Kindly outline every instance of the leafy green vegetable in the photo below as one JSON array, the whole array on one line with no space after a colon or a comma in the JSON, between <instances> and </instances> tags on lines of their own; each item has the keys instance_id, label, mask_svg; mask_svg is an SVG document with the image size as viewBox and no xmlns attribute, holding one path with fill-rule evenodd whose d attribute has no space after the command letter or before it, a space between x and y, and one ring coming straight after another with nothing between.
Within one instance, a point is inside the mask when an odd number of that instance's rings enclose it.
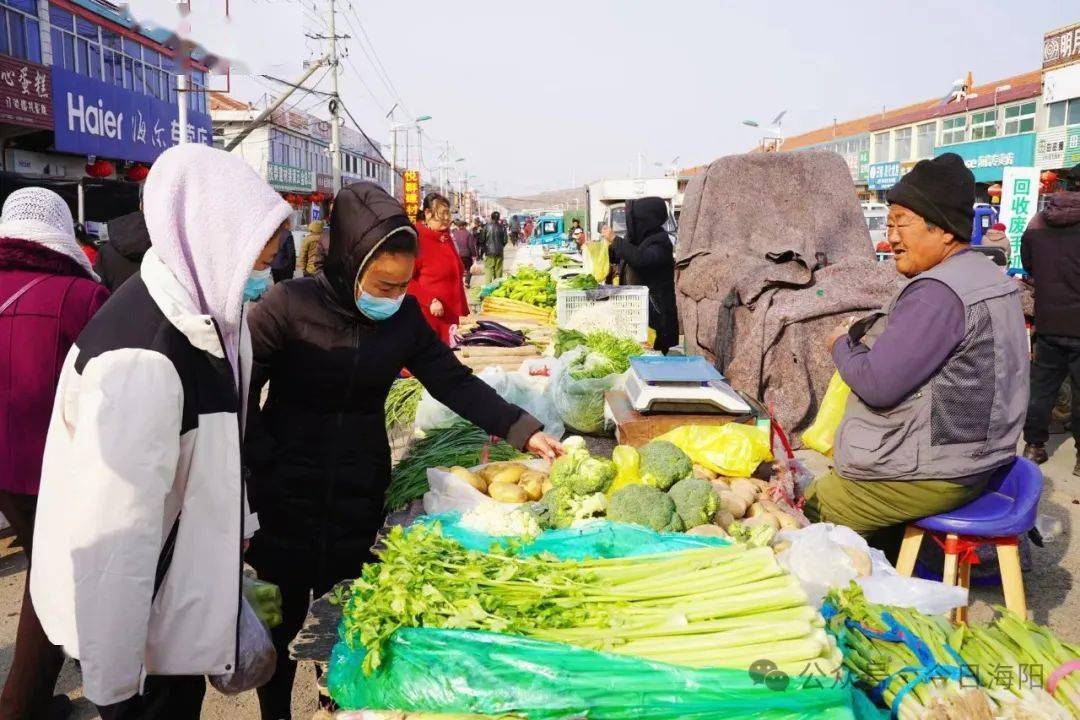
<instances>
[{"instance_id":1,"label":"leafy green vegetable","mask_svg":"<svg viewBox=\"0 0 1080 720\"><path fill-rule=\"evenodd\" d=\"M691 475L693 465L691 460L684 452L671 442L662 440L655 440L646 444L639 449L641 464L640 473L643 482L663 490L667 490L677 482Z\"/></svg>"},{"instance_id":2,"label":"leafy green vegetable","mask_svg":"<svg viewBox=\"0 0 1080 720\"><path fill-rule=\"evenodd\" d=\"M562 287L577 290L590 290L599 287L599 283L596 281L595 277L590 274L579 274L564 279L560 284Z\"/></svg>"},{"instance_id":3,"label":"leafy green vegetable","mask_svg":"<svg viewBox=\"0 0 1080 720\"><path fill-rule=\"evenodd\" d=\"M581 264L580 262L563 253L555 252L550 255L550 260L552 267L556 268L563 267L570 267Z\"/></svg>"},{"instance_id":4,"label":"leafy green vegetable","mask_svg":"<svg viewBox=\"0 0 1080 720\"><path fill-rule=\"evenodd\" d=\"M555 356L560 357L567 352L577 347L584 346L592 353L602 354L612 362L614 367L614 372L621 373L629 369L629 358L643 354L644 350L640 343L630 339L621 337L605 331L586 333L559 328L556 333L554 348ZM594 374L589 377L603 377Z\"/></svg>"},{"instance_id":5,"label":"leafy green vegetable","mask_svg":"<svg viewBox=\"0 0 1080 720\"><path fill-rule=\"evenodd\" d=\"M451 467L455 466L470 467L480 464L483 449L490 441L489 435L480 428L465 421L460 421L447 428L430 430L425 437L415 441L407 454L393 469L390 483L385 494L385 508L390 511L399 509L420 498L429 489L426 472L428 468L442 466ZM501 440L489 447L488 462L494 462L520 459L527 456Z\"/></svg>"},{"instance_id":6,"label":"leafy green vegetable","mask_svg":"<svg viewBox=\"0 0 1080 720\"><path fill-rule=\"evenodd\" d=\"M815 623L819 621L798 581L783 572L769 548L751 549L732 545L617 559L562 561L543 554L527 557L494 548L486 553L470 551L442 536L438 524L418 525L406 530L396 526L389 534L379 563L366 565L344 603L342 637L350 647L366 649L363 670L369 674L382 665L385 643L399 627L421 627L475 629L514 634L696 667L719 666L744 668L763 657L788 667L816 662L832 670L838 662L833 645Z\"/></svg>"},{"instance_id":7,"label":"leafy green vegetable","mask_svg":"<svg viewBox=\"0 0 1080 720\"><path fill-rule=\"evenodd\" d=\"M642 525L661 532L678 532L683 530L682 523L676 511L675 503L668 495L654 487L640 484L626 486L614 492L608 502L607 516L610 521Z\"/></svg>"},{"instance_id":8,"label":"leafy green vegetable","mask_svg":"<svg viewBox=\"0 0 1080 720\"><path fill-rule=\"evenodd\" d=\"M776 530L772 526L762 523L748 526L741 521L736 520L726 529L733 540L751 547L765 547L770 545L776 534Z\"/></svg>"},{"instance_id":9,"label":"leafy green vegetable","mask_svg":"<svg viewBox=\"0 0 1080 720\"><path fill-rule=\"evenodd\" d=\"M399 425L410 425L415 421L416 413L424 388L416 378L407 378L394 381L386 399L384 408L385 426L387 430Z\"/></svg>"},{"instance_id":10,"label":"leafy green vegetable","mask_svg":"<svg viewBox=\"0 0 1080 720\"><path fill-rule=\"evenodd\" d=\"M689 477L676 482L668 492L669 497L674 501L677 513L681 520L685 530L702 525L710 523L718 507L719 501L717 493L710 482L701 478Z\"/></svg>"}]
</instances>

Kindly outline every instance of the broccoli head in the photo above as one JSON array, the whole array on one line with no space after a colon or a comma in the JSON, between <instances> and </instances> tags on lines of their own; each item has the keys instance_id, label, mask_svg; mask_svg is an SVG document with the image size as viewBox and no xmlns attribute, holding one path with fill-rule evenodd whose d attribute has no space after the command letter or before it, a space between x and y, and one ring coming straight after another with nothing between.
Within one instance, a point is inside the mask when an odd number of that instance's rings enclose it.
<instances>
[{"instance_id":1,"label":"broccoli head","mask_svg":"<svg viewBox=\"0 0 1080 720\"><path fill-rule=\"evenodd\" d=\"M631 484L620 489L613 493L608 503L607 517L610 521L642 525L661 532L677 532L683 529L681 520L676 512L675 503L668 495L654 487L640 484Z\"/></svg>"},{"instance_id":2,"label":"broccoli head","mask_svg":"<svg viewBox=\"0 0 1080 720\"><path fill-rule=\"evenodd\" d=\"M640 468L641 478L644 483L666 491L675 483L691 475L693 465L691 459L679 448L669 441L655 440L646 444L639 449L641 463Z\"/></svg>"},{"instance_id":3,"label":"broccoli head","mask_svg":"<svg viewBox=\"0 0 1080 720\"><path fill-rule=\"evenodd\" d=\"M719 503L718 496L711 483L703 478L689 477L675 483L668 492L669 497L673 500L676 510L686 530L702 525L710 523L717 509Z\"/></svg>"},{"instance_id":4,"label":"broccoli head","mask_svg":"<svg viewBox=\"0 0 1080 720\"><path fill-rule=\"evenodd\" d=\"M606 508L606 497L600 492L583 496L575 495L568 487L555 487L529 507L529 511L535 515L540 526L545 529L559 529L568 527L603 515Z\"/></svg>"},{"instance_id":5,"label":"broccoli head","mask_svg":"<svg viewBox=\"0 0 1080 720\"><path fill-rule=\"evenodd\" d=\"M573 495L589 495L607 490L615 478L616 472L615 465L610 460L591 457L584 447L584 441L577 437L567 439L564 445L565 454L552 463L549 479L555 488L567 488Z\"/></svg>"}]
</instances>

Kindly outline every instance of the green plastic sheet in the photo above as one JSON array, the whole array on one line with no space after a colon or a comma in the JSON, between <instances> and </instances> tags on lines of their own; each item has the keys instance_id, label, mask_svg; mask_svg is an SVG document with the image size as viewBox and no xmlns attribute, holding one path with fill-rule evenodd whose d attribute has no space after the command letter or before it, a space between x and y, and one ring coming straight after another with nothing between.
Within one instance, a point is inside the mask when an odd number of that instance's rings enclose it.
<instances>
[{"instance_id":1,"label":"green plastic sheet","mask_svg":"<svg viewBox=\"0 0 1080 720\"><path fill-rule=\"evenodd\" d=\"M363 650L350 650L343 641L334 646L327 683L333 699L344 709L374 708L415 711L494 715L520 713L533 720L586 717L592 720L691 720L723 718L730 720L850 720L856 717L854 694L848 684L831 678L792 678L787 690L771 689L762 683L755 684L747 671L730 669L694 669L572 647L562 644L486 632L422 628L398 630L391 639L384 664L369 677L361 669Z\"/></svg>"},{"instance_id":2,"label":"green plastic sheet","mask_svg":"<svg viewBox=\"0 0 1080 720\"><path fill-rule=\"evenodd\" d=\"M610 558L646 555L705 547L725 546L731 543L723 538L688 535L681 533L661 533L642 526L599 520L566 529L546 531L530 542L515 541L516 552L525 555L549 553L561 559L580 560L587 558ZM509 538L487 535L462 526L459 513L445 513L421 517L417 520L426 524L439 522L443 536L454 540L469 550L486 551L494 545L507 546Z\"/></svg>"}]
</instances>

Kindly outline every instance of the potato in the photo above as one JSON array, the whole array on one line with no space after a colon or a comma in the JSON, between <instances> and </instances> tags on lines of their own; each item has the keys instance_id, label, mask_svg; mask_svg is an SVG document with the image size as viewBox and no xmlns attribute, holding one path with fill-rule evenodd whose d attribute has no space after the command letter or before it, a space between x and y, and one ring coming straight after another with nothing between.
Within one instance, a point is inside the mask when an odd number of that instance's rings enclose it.
<instances>
[{"instance_id":1,"label":"potato","mask_svg":"<svg viewBox=\"0 0 1080 720\"><path fill-rule=\"evenodd\" d=\"M714 515L713 519L713 523L718 526L725 529L729 527L735 519L733 515L725 506L721 506Z\"/></svg>"},{"instance_id":2,"label":"potato","mask_svg":"<svg viewBox=\"0 0 1080 720\"><path fill-rule=\"evenodd\" d=\"M748 513L748 518L753 518L768 514L770 514L760 502L754 502L750 507Z\"/></svg>"},{"instance_id":3,"label":"potato","mask_svg":"<svg viewBox=\"0 0 1080 720\"><path fill-rule=\"evenodd\" d=\"M695 477L712 481L717 477L717 473L699 464L693 464L692 476Z\"/></svg>"},{"instance_id":4,"label":"potato","mask_svg":"<svg viewBox=\"0 0 1080 720\"><path fill-rule=\"evenodd\" d=\"M535 501L540 499L543 494L543 481L538 477L531 477L520 482L519 485L526 493L529 500Z\"/></svg>"},{"instance_id":5,"label":"potato","mask_svg":"<svg viewBox=\"0 0 1080 720\"><path fill-rule=\"evenodd\" d=\"M491 498L499 502L512 503L523 503L529 500L526 490L514 483L500 482L492 482L488 487L488 493Z\"/></svg>"},{"instance_id":6,"label":"potato","mask_svg":"<svg viewBox=\"0 0 1080 720\"><path fill-rule=\"evenodd\" d=\"M759 493L763 493L767 491L770 486L768 481L758 478L749 478L748 480L757 487Z\"/></svg>"},{"instance_id":7,"label":"potato","mask_svg":"<svg viewBox=\"0 0 1080 720\"><path fill-rule=\"evenodd\" d=\"M801 527L799 521L782 507L773 501L761 498L758 502L765 510L776 517L779 523L781 530L798 529Z\"/></svg>"},{"instance_id":8,"label":"potato","mask_svg":"<svg viewBox=\"0 0 1080 720\"><path fill-rule=\"evenodd\" d=\"M548 474L540 471L530 469L523 472L517 481L519 485L523 485L534 479L542 483L547 480Z\"/></svg>"},{"instance_id":9,"label":"potato","mask_svg":"<svg viewBox=\"0 0 1080 720\"><path fill-rule=\"evenodd\" d=\"M744 479L739 479L731 482L731 490L744 499L748 505L754 503L758 495L758 489L750 480Z\"/></svg>"},{"instance_id":10,"label":"potato","mask_svg":"<svg viewBox=\"0 0 1080 720\"><path fill-rule=\"evenodd\" d=\"M768 525L775 530L779 531L779 522L775 516L767 512L763 512L755 517L746 518L743 522L748 527L753 527L760 524Z\"/></svg>"},{"instance_id":11,"label":"potato","mask_svg":"<svg viewBox=\"0 0 1080 720\"><path fill-rule=\"evenodd\" d=\"M490 483L517 483L518 478L522 476L529 468L519 462L497 462L486 466L480 472L481 476Z\"/></svg>"},{"instance_id":12,"label":"potato","mask_svg":"<svg viewBox=\"0 0 1080 720\"><path fill-rule=\"evenodd\" d=\"M454 466L448 470L454 476L464 481L480 492L487 492L488 484L485 479L470 471L466 468L459 466Z\"/></svg>"},{"instance_id":13,"label":"potato","mask_svg":"<svg viewBox=\"0 0 1080 720\"><path fill-rule=\"evenodd\" d=\"M721 502L724 508L728 510L736 520L743 518L746 514L749 504L744 498L732 491L731 490L719 492Z\"/></svg>"},{"instance_id":14,"label":"potato","mask_svg":"<svg viewBox=\"0 0 1080 720\"><path fill-rule=\"evenodd\" d=\"M697 526L686 531L685 535L693 535L714 537L729 538L728 534L722 529L714 525L705 524Z\"/></svg>"},{"instance_id":15,"label":"potato","mask_svg":"<svg viewBox=\"0 0 1080 720\"><path fill-rule=\"evenodd\" d=\"M546 477L542 484L542 490L543 494L545 494L554 488L549 478L548 480Z\"/></svg>"},{"instance_id":16,"label":"potato","mask_svg":"<svg viewBox=\"0 0 1080 720\"><path fill-rule=\"evenodd\" d=\"M869 555L865 552L859 549L846 546L841 546L845 553L852 562L859 577L866 577L871 575L872 571L872 564Z\"/></svg>"}]
</instances>

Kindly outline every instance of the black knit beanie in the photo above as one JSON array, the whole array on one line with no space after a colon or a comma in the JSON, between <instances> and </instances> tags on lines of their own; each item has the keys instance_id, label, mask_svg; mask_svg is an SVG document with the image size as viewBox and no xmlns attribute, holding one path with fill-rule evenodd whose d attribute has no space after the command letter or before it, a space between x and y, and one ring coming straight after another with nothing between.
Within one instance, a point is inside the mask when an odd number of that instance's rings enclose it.
<instances>
[{"instance_id":1,"label":"black knit beanie","mask_svg":"<svg viewBox=\"0 0 1080 720\"><path fill-rule=\"evenodd\" d=\"M974 216L975 178L960 156L954 153L946 153L933 159L920 161L886 193L887 203L900 205L955 236L959 240L970 243Z\"/></svg>"}]
</instances>

